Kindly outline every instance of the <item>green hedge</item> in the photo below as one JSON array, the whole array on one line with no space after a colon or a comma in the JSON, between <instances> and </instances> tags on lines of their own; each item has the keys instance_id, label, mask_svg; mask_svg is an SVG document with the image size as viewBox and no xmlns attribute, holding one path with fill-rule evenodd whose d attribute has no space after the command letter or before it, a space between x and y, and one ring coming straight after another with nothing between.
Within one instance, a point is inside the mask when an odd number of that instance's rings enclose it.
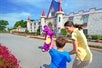
<instances>
[{"instance_id":1,"label":"green hedge","mask_svg":"<svg viewBox=\"0 0 102 68\"><path fill-rule=\"evenodd\" d=\"M61 35L67 35L67 33L65 29L61 29Z\"/></svg>"},{"instance_id":2,"label":"green hedge","mask_svg":"<svg viewBox=\"0 0 102 68\"><path fill-rule=\"evenodd\" d=\"M102 36L100 35L91 35L92 39L95 40L102 39Z\"/></svg>"}]
</instances>

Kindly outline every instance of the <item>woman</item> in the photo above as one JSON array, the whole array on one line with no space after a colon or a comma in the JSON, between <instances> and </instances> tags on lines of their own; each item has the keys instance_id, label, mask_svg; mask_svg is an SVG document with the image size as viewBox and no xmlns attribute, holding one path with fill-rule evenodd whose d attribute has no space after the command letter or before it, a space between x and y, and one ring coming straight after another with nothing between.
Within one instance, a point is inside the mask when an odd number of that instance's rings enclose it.
<instances>
[{"instance_id":1,"label":"woman","mask_svg":"<svg viewBox=\"0 0 102 68\"><path fill-rule=\"evenodd\" d=\"M74 22L69 21L65 22L64 26L67 32L71 33L72 42L73 44L73 50L69 52L71 53L69 54L76 54L75 60L74 60L72 68L83 68L87 66L92 60L92 54L88 46L88 45L86 37L83 32L82 28L79 26L74 25L73 23Z\"/></svg>"}]
</instances>

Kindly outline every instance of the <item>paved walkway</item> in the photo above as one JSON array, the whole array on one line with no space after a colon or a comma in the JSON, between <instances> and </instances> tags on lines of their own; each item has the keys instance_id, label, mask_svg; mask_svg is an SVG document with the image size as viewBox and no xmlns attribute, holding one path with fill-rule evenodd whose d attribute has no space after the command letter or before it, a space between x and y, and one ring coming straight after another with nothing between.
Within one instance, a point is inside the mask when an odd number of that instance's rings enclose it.
<instances>
[{"instance_id":1,"label":"paved walkway","mask_svg":"<svg viewBox=\"0 0 102 68\"><path fill-rule=\"evenodd\" d=\"M98 46L102 47L102 41L101 43L95 42L91 41L93 42L89 41L88 40L88 44L91 46ZM38 36L26 36L28 37L40 39L44 39L44 37ZM55 40L57 38L52 38ZM71 43L71 40L70 41ZM102 49L102 48L101 47L101 49Z\"/></svg>"},{"instance_id":2,"label":"paved walkway","mask_svg":"<svg viewBox=\"0 0 102 68\"><path fill-rule=\"evenodd\" d=\"M21 61L20 63L22 68L48 68L48 66L50 62L50 57L48 53L49 52L45 52L45 53L40 50L42 49L39 49L39 46L43 46L42 45L44 41L45 40L43 40L32 38L20 36L9 34L0 34L0 42L2 43L9 48L10 51ZM93 59L92 63L86 68L102 68L102 59L101 61L102 56L102 52L92 50L93 55ZM68 51L70 51L72 49L72 45L69 43L67 43L64 49ZM68 65L68 68L71 68L72 66L72 62L66 65ZM73 56L71 56L73 60L75 56L74 54Z\"/></svg>"}]
</instances>

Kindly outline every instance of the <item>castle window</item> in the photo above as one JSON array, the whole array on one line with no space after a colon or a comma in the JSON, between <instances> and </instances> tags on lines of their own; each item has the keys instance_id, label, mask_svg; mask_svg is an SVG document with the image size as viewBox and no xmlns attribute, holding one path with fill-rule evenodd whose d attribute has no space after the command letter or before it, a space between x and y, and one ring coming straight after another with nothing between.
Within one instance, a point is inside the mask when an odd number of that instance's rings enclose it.
<instances>
[{"instance_id":1,"label":"castle window","mask_svg":"<svg viewBox=\"0 0 102 68\"><path fill-rule=\"evenodd\" d=\"M73 17L69 17L69 21L73 22Z\"/></svg>"},{"instance_id":2,"label":"castle window","mask_svg":"<svg viewBox=\"0 0 102 68\"><path fill-rule=\"evenodd\" d=\"M33 24L36 26L36 23Z\"/></svg>"},{"instance_id":3,"label":"castle window","mask_svg":"<svg viewBox=\"0 0 102 68\"><path fill-rule=\"evenodd\" d=\"M59 17L59 23L61 21L61 17Z\"/></svg>"},{"instance_id":4,"label":"castle window","mask_svg":"<svg viewBox=\"0 0 102 68\"><path fill-rule=\"evenodd\" d=\"M55 12L52 12L51 15L52 17L55 16Z\"/></svg>"},{"instance_id":5,"label":"castle window","mask_svg":"<svg viewBox=\"0 0 102 68\"><path fill-rule=\"evenodd\" d=\"M84 23L88 23L88 21L89 15L87 14L88 15L83 15L82 18Z\"/></svg>"}]
</instances>

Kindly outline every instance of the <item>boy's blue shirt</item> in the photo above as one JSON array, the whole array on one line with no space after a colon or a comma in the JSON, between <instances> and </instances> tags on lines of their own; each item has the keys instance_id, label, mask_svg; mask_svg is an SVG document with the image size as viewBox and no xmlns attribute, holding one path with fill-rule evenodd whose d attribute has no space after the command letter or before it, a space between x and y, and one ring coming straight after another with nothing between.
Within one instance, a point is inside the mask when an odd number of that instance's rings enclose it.
<instances>
[{"instance_id":1,"label":"boy's blue shirt","mask_svg":"<svg viewBox=\"0 0 102 68\"><path fill-rule=\"evenodd\" d=\"M51 59L50 68L66 68L66 62L70 62L71 60L71 58L69 52L64 51L62 52L59 51L53 48L51 49L50 49L49 53L51 57Z\"/></svg>"}]
</instances>

